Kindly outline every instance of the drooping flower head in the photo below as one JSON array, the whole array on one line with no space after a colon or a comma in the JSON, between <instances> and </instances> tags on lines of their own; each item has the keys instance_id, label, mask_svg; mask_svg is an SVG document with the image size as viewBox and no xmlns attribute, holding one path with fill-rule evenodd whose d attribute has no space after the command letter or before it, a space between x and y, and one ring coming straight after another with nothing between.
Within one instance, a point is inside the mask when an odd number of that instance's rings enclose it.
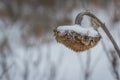
<instances>
[{"instance_id":1,"label":"drooping flower head","mask_svg":"<svg viewBox=\"0 0 120 80\"><path fill-rule=\"evenodd\" d=\"M75 24L76 25L66 26L60 26L55 29L54 32L55 37L58 42L61 43L67 47L77 52L82 51L88 50L90 48L94 47L99 41L101 37L99 33L95 29L91 28L83 28L79 25Z\"/></svg>"}]
</instances>

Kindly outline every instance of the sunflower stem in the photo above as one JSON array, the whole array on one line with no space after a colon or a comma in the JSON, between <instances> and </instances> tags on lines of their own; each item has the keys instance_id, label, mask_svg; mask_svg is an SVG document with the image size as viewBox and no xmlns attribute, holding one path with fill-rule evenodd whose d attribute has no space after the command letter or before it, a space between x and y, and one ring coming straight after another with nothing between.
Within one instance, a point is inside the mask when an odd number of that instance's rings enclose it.
<instances>
[{"instance_id":1,"label":"sunflower stem","mask_svg":"<svg viewBox=\"0 0 120 80\"><path fill-rule=\"evenodd\" d=\"M96 20L100 25L100 26L104 31L107 35L108 37L111 41L114 47L117 52L117 54L120 58L120 50L117 44L109 31L104 23L103 23L93 14L87 11L86 12L82 12L77 15L75 20L75 24L77 24L81 25L82 20L84 15L86 15Z\"/></svg>"}]
</instances>

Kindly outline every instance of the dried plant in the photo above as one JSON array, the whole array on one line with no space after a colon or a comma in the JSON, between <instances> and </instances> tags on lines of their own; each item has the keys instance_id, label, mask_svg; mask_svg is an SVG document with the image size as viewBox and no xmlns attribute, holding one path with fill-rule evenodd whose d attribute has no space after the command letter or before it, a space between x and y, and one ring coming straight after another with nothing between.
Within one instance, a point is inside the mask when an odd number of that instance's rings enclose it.
<instances>
[{"instance_id":1,"label":"dried plant","mask_svg":"<svg viewBox=\"0 0 120 80\"><path fill-rule=\"evenodd\" d=\"M98 36L94 37L90 36L86 34L79 34L74 31L73 31L70 32L69 30L65 31L66 32L62 35L60 34L62 34L59 30L55 29L54 32L55 32L56 40L61 43L68 47L77 52L79 51L83 51L93 47L97 44L101 37L98 33Z\"/></svg>"},{"instance_id":2,"label":"dried plant","mask_svg":"<svg viewBox=\"0 0 120 80\"><path fill-rule=\"evenodd\" d=\"M60 32L56 29L54 30L55 34L56 40L59 42L72 49L75 51L83 51L93 47L97 44L101 37L100 38L100 34L98 37L92 37L92 40L90 36L86 35L80 35L79 33L79 36L76 32L72 31L74 32L69 32L69 30L65 32L66 33L62 36L59 35ZM75 20L75 24L81 25L81 21L82 21L84 15L86 15L92 18L92 24L94 25L93 28L98 32L97 28L98 29L100 27L103 29L111 41L114 46L115 50L116 50L119 57L120 57L120 50L117 44L110 33L105 24L100 21L96 16L91 13L87 11L86 12L82 12L77 15ZM86 42L87 38L89 42L90 41L87 45ZM91 41L95 41L95 43L93 44L91 44ZM75 36L74 40L70 38L74 37L73 36L73 35Z\"/></svg>"},{"instance_id":3,"label":"dried plant","mask_svg":"<svg viewBox=\"0 0 120 80\"><path fill-rule=\"evenodd\" d=\"M111 59L112 71L113 74L115 79L118 80L120 80L119 71L119 63L117 58L115 54L115 51L114 50L110 50L111 55Z\"/></svg>"},{"instance_id":4,"label":"dried plant","mask_svg":"<svg viewBox=\"0 0 120 80\"><path fill-rule=\"evenodd\" d=\"M106 54L106 56L108 60L110 63L110 69L111 73L115 80L120 80L119 69L119 60L116 55L115 52L115 50L111 49L107 49L104 42L102 40L102 45L104 50ZM109 53L110 53L110 54L109 55Z\"/></svg>"},{"instance_id":5,"label":"dried plant","mask_svg":"<svg viewBox=\"0 0 120 80\"><path fill-rule=\"evenodd\" d=\"M87 11L86 12L82 12L77 15L75 22L76 24L80 24L81 26L81 22L82 20L84 15L86 15L92 18L98 23L99 23L98 27L97 28L98 28L101 27L107 35L111 41L114 47L117 52L117 54L120 58L120 50L117 44L112 36L104 23L101 22L96 16L91 13ZM95 28L96 29L96 27L92 26Z\"/></svg>"}]
</instances>

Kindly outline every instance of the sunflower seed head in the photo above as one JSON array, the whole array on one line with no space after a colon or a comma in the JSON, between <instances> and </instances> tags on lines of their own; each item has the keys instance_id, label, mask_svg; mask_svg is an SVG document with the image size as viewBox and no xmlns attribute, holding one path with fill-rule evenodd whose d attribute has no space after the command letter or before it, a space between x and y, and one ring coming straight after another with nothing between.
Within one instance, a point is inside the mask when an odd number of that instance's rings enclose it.
<instances>
[{"instance_id":1,"label":"sunflower seed head","mask_svg":"<svg viewBox=\"0 0 120 80\"><path fill-rule=\"evenodd\" d=\"M84 51L89 49L93 47L98 43L101 38L100 34L97 35L99 36L93 37L89 36L85 34L86 35L75 33L77 32L71 31L72 32L68 31L65 31L64 34L59 31L56 29L54 31L55 38L57 41L57 42L61 43L67 47L77 52Z\"/></svg>"}]
</instances>

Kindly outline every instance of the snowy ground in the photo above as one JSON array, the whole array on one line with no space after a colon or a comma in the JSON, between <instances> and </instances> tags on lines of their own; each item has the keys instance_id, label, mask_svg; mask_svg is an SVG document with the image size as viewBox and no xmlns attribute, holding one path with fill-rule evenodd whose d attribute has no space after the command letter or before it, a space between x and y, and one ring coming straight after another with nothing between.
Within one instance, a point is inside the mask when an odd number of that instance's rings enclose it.
<instances>
[{"instance_id":1,"label":"snowy ground","mask_svg":"<svg viewBox=\"0 0 120 80\"><path fill-rule=\"evenodd\" d=\"M22 42L22 40L21 36L23 31L21 31L20 26L22 26L18 23L11 27L12 26L5 28L5 26L2 22L0 22L1 26L0 27L0 47L2 43L7 37L8 43L8 44L10 47L12 52L8 52L10 51L6 49L3 51L6 55L7 54L11 53L11 55L8 55L7 58L7 64L8 66L12 64L14 64L13 65L8 72L8 73L10 80L25 80L25 78L27 78L26 80L84 80L84 73L87 66L88 68L86 61L88 54L91 56L90 61L91 59L90 63L91 77L90 76L89 80L113 80L113 75L112 75L110 70L111 68L109 61L103 48L102 41L104 42L106 47L112 48L114 49L111 43L108 39L104 34L102 30L100 29L103 35L103 39L98 43L98 45L88 51L82 52L77 53L67 48L61 44L57 43L54 39L54 36L52 42L46 44L42 44L40 39L37 45L30 47L26 48ZM114 28L110 28L110 32L113 33L114 36L113 36L119 45L120 47L120 36L119 38L120 32L119 33L120 27L119 28L120 23L117 23ZM103 10L102 13L100 13L97 15L100 19L101 20L106 23L106 25L110 26L109 17L108 19L107 12L106 14ZM34 38L33 40L31 39L30 43L34 42ZM1 74L3 72L1 71L0 71Z\"/></svg>"}]
</instances>

